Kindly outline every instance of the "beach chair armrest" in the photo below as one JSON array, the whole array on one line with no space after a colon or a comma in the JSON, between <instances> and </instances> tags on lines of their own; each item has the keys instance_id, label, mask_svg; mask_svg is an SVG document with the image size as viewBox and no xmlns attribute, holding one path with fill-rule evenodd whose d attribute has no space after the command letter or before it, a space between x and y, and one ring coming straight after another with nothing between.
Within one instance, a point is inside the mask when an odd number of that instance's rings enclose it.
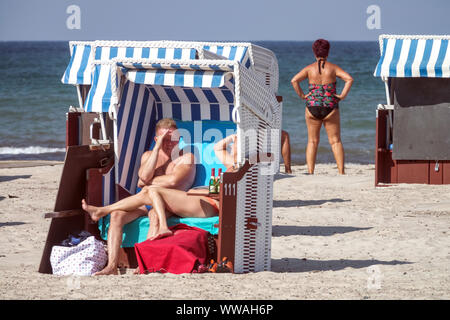
<instances>
[{"instance_id":1,"label":"beach chair armrest","mask_svg":"<svg viewBox=\"0 0 450 320\"><path fill-rule=\"evenodd\" d=\"M83 214L85 211L81 209L75 209L71 210L67 210L54 212L49 212L44 214L44 218L63 218L70 217L78 215Z\"/></svg>"}]
</instances>

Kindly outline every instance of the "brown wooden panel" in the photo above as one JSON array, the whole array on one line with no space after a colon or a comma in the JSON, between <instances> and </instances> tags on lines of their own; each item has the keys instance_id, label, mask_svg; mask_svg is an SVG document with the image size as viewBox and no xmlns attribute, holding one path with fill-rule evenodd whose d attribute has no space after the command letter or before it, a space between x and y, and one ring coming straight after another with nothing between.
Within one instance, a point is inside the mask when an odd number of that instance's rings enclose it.
<instances>
[{"instance_id":1,"label":"brown wooden panel","mask_svg":"<svg viewBox=\"0 0 450 320\"><path fill-rule=\"evenodd\" d=\"M242 179L251 166L247 160L246 163L238 171L234 172L227 171L223 173L223 180L220 187L220 200L219 223L219 229L217 245L217 261L221 261L225 257L234 264L235 258L236 219L237 182Z\"/></svg>"},{"instance_id":2,"label":"brown wooden panel","mask_svg":"<svg viewBox=\"0 0 450 320\"><path fill-rule=\"evenodd\" d=\"M398 177L396 161L392 159L392 151L382 150L377 152L377 157L376 174L375 172L376 178L376 186L380 183L398 183Z\"/></svg>"},{"instance_id":3,"label":"brown wooden panel","mask_svg":"<svg viewBox=\"0 0 450 320\"><path fill-rule=\"evenodd\" d=\"M429 161L403 160L398 160L397 163L398 167L397 171L398 177L398 183L412 183L429 184Z\"/></svg>"},{"instance_id":4,"label":"brown wooden panel","mask_svg":"<svg viewBox=\"0 0 450 320\"><path fill-rule=\"evenodd\" d=\"M99 150L91 151L89 146L69 146L67 150L62 174L54 208L54 212L81 209L81 200L86 196L86 170L95 167L100 167L104 159L114 157L112 145L108 150ZM52 247L59 243L67 237L69 233L83 230L85 226L85 218L83 214L70 217L62 218L53 218L50 226L39 269L39 272L46 273L51 273L50 256Z\"/></svg>"},{"instance_id":5,"label":"brown wooden panel","mask_svg":"<svg viewBox=\"0 0 450 320\"><path fill-rule=\"evenodd\" d=\"M375 184L376 186L381 183L397 183L397 168L396 161L392 159L392 151L387 149L386 142L386 136L387 120L388 110L377 110L376 127L376 132L375 145L376 149L375 156Z\"/></svg>"},{"instance_id":6,"label":"brown wooden panel","mask_svg":"<svg viewBox=\"0 0 450 320\"><path fill-rule=\"evenodd\" d=\"M430 161L429 164L429 183L432 184L442 184L443 182L443 165L442 161L437 162L438 166L436 166L436 161Z\"/></svg>"},{"instance_id":7,"label":"brown wooden panel","mask_svg":"<svg viewBox=\"0 0 450 320\"><path fill-rule=\"evenodd\" d=\"M450 184L450 161L442 161L443 167L443 184Z\"/></svg>"},{"instance_id":8,"label":"brown wooden panel","mask_svg":"<svg viewBox=\"0 0 450 320\"><path fill-rule=\"evenodd\" d=\"M90 150L89 146L69 146L66 155L64 166L56 199L54 211L61 211L81 208L81 199L85 197L86 192L86 169L100 167L104 160L105 159L110 159L114 156L112 146L107 150Z\"/></svg>"},{"instance_id":9,"label":"brown wooden panel","mask_svg":"<svg viewBox=\"0 0 450 320\"><path fill-rule=\"evenodd\" d=\"M78 112L70 112L66 114L66 147L70 146L79 145L79 118L81 114Z\"/></svg>"}]
</instances>

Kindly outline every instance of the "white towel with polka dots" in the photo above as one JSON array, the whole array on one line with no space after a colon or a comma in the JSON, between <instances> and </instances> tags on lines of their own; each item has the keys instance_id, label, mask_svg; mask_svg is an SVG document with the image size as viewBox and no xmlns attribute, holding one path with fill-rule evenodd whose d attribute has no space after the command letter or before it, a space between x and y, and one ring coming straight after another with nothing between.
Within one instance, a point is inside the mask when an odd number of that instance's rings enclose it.
<instances>
[{"instance_id":1,"label":"white towel with polka dots","mask_svg":"<svg viewBox=\"0 0 450 320\"><path fill-rule=\"evenodd\" d=\"M77 245L72 247L58 246L53 246L50 258L53 274L58 275L70 275L89 276L103 269L106 264L108 259L106 251L102 242L98 240L93 236L91 236Z\"/></svg>"}]
</instances>

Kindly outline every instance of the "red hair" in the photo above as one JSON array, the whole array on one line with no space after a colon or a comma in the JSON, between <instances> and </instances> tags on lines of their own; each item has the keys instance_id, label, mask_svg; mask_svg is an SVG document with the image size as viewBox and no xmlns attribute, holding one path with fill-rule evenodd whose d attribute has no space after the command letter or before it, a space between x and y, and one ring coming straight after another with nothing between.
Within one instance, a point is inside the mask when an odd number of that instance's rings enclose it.
<instances>
[{"instance_id":1,"label":"red hair","mask_svg":"<svg viewBox=\"0 0 450 320\"><path fill-rule=\"evenodd\" d=\"M328 55L330 47L330 43L327 40L323 39L319 39L315 41L312 46L313 51L316 57L321 58L326 58Z\"/></svg>"},{"instance_id":2,"label":"red hair","mask_svg":"<svg viewBox=\"0 0 450 320\"><path fill-rule=\"evenodd\" d=\"M328 56L330 45L328 41L324 39L317 39L313 44L312 48L315 55L318 59L318 69L320 75L321 73L321 67L324 68L326 59ZM322 67L321 64L320 64L322 61Z\"/></svg>"}]
</instances>

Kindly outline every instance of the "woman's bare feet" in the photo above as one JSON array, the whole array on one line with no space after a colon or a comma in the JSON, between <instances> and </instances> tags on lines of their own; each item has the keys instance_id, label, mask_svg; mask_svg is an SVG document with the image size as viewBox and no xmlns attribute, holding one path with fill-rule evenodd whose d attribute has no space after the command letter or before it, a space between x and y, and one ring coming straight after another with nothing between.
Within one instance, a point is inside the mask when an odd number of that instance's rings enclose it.
<instances>
[{"instance_id":1,"label":"woman's bare feet","mask_svg":"<svg viewBox=\"0 0 450 320\"><path fill-rule=\"evenodd\" d=\"M91 218L94 222L98 222L101 217L102 219L102 214L100 209L97 207L90 205L87 204L85 200L86 199L82 199L82 207L84 211L88 212Z\"/></svg>"},{"instance_id":2,"label":"woman's bare feet","mask_svg":"<svg viewBox=\"0 0 450 320\"><path fill-rule=\"evenodd\" d=\"M96 273L94 273L94 276L105 275L118 275L118 272L117 267L113 266L109 266L107 265L104 269Z\"/></svg>"}]
</instances>

